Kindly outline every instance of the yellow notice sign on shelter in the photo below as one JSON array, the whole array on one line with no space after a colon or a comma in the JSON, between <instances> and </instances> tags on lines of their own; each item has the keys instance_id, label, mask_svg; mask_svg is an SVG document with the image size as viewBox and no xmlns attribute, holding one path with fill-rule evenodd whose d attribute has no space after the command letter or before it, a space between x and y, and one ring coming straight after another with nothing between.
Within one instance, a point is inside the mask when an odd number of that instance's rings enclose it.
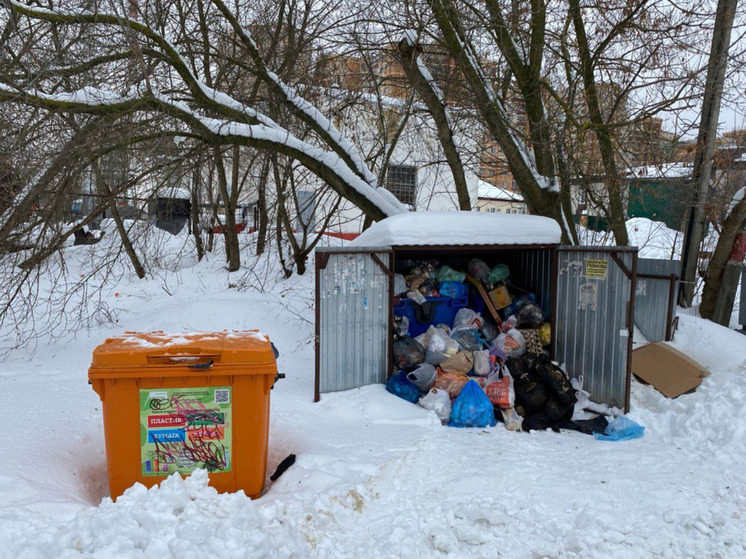
<instances>
[{"instance_id":1,"label":"yellow notice sign on shelter","mask_svg":"<svg viewBox=\"0 0 746 559\"><path fill-rule=\"evenodd\" d=\"M599 279L604 280L607 276L607 268L608 262L604 259L599 259L585 258L585 277L591 279Z\"/></svg>"}]
</instances>

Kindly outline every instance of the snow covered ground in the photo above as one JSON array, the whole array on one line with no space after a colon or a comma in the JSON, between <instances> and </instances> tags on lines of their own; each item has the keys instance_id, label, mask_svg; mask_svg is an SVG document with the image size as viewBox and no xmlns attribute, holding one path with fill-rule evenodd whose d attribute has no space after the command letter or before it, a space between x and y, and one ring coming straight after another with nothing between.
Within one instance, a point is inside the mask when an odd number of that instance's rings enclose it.
<instances>
[{"instance_id":1,"label":"snow covered ground","mask_svg":"<svg viewBox=\"0 0 746 559\"><path fill-rule=\"evenodd\" d=\"M16 349L0 365L0 408L9 419L0 433L0 558L115 557L120 558L371 557L641 558L646 557L746 558L746 424L743 420L743 403L746 398L746 336L682 312L674 346L700 362L711 372L696 392L672 400L633 380L631 418L647 428L642 439L612 443L574 432L514 433L503 428L459 429L442 427L433 413L390 395L379 385L325 396L313 404L313 277L276 280L265 259L236 274L225 273L219 254L199 263L185 255L164 262L155 280L108 279L100 302L118 322L80 330L76 338L39 339L35 349ZM86 381L93 349L107 337L129 330L200 331L261 328L280 350L279 367L287 376L272 390L268 474L291 452L297 455L296 463L255 501L238 494L216 494L201 471L184 480L174 476L151 490L136 485L113 503L107 494L101 403ZM92 273L86 254L106 247L99 245L67 248L65 256L69 278ZM56 268L52 265L41 286L51 290ZM266 292L245 288L262 282ZM0 340L12 341L12 333L4 332Z\"/></svg>"}]
</instances>

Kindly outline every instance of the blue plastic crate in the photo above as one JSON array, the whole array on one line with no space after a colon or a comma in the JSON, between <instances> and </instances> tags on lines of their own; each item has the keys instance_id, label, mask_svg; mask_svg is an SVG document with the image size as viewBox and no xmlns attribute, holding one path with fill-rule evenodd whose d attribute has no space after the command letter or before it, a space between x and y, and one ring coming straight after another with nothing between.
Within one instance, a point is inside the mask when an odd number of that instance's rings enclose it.
<instances>
[{"instance_id":1,"label":"blue plastic crate","mask_svg":"<svg viewBox=\"0 0 746 559\"><path fill-rule=\"evenodd\" d=\"M409 336L415 337L423 333L432 325L445 324L452 328L455 317L459 309L467 307L468 303L468 297L455 298L445 297L428 297L425 304L421 310L419 320L415 302L409 299L402 299L399 305L394 306L394 314L397 316L403 316L409 318ZM431 320L424 320L429 317Z\"/></svg>"},{"instance_id":2,"label":"blue plastic crate","mask_svg":"<svg viewBox=\"0 0 746 559\"><path fill-rule=\"evenodd\" d=\"M486 305L478 290L474 285L470 285L468 289L468 307L476 312L480 313L483 316L485 316L485 309Z\"/></svg>"}]
</instances>

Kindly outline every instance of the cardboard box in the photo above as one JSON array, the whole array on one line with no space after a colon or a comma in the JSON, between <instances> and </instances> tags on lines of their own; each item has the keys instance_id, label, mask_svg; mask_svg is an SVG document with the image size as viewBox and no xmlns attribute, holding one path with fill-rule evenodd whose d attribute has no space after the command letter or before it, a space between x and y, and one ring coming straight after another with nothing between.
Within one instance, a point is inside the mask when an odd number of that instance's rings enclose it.
<instances>
[{"instance_id":1,"label":"cardboard box","mask_svg":"<svg viewBox=\"0 0 746 559\"><path fill-rule=\"evenodd\" d=\"M708 371L694 360L664 342L656 342L632 351L632 373L641 381L651 385L667 397L674 398L694 390L701 384L701 379L709 375Z\"/></svg>"},{"instance_id":2,"label":"cardboard box","mask_svg":"<svg viewBox=\"0 0 746 559\"><path fill-rule=\"evenodd\" d=\"M506 286L501 286L494 289L488 293L490 299L497 310L499 310L513 303L512 298Z\"/></svg>"}]
</instances>

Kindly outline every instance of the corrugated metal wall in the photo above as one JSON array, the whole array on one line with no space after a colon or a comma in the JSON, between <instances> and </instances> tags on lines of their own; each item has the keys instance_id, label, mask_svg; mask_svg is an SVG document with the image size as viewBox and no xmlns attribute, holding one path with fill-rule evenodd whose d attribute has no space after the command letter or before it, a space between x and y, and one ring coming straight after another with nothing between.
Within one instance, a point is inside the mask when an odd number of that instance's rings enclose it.
<instances>
[{"instance_id":1,"label":"corrugated metal wall","mask_svg":"<svg viewBox=\"0 0 746 559\"><path fill-rule=\"evenodd\" d=\"M553 250L549 249L539 249L537 250L520 250L507 253L504 258L509 266L511 283L515 286L529 291L537 296L537 301L548 318L552 316L552 303L551 298L553 282L552 259Z\"/></svg>"},{"instance_id":2,"label":"corrugated metal wall","mask_svg":"<svg viewBox=\"0 0 746 559\"><path fill-rule=\"evenodd\" d=\"M328 261L323 269L318 269L317 299L319 356L318 387L321 393L345 390L375 383L385 382L387 377L390 301L389 290L389 276L374 259L370 253L374 253L388 268L392 267L390 249L371 248L369 253L354 253L354 249L320 249L316 250L317 265L321 259L320 253L328 253Z\"/></svg>"},{"instance_id":3,"label":"corrugated metal wall","mask_svg":"<svg viewBox=\"0 0 746 559\"><path fill-rule=\"evenodd\" d=\"M672 298L676 291L676 279L672 290L671 275L675 275L677 279L680 271L680 260L646 259L640 258L638 261L635 303L635 324L645 338L651 342L667 340L669 329L674 319L675 311L675 302Z\"/></svg>"},{"instance_id":4,"label":"corrugated metal wall","mask_svg":"<svg viewBox=\"0 0 746 559\"><path fill-rule=\"evenodd\" d=\"M632 274L635 268L636 250L571 247L562 247L558 252L558 281L555 323L556 335L556 359L565 365L568 373L575 378L582 376L584 389L590 392L592 400L623 408L627 405L629 335L627 317L631 294L632 279L627 276L610 254L615 254Z\"/></svg>"},{"instance_id":5,"label":"corrugated metal wall","mask_svg":"<svg viewBox=\"0 0 746 559\"><path fill-rule=\"evenodd\" d=\"M740 307L738 310L738 323L746 329L746 267L745 265L742 271L741 269L741 292Z\"/></svg>"}]
</instances>

